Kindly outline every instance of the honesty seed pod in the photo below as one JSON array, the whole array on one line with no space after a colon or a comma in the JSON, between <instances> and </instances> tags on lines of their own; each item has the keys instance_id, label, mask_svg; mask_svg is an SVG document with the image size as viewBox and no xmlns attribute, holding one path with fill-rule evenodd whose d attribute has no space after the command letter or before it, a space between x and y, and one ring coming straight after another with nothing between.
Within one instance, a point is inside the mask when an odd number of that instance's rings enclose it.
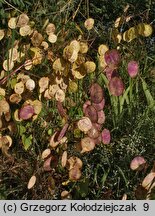
<instances>
[{"instance_id":1,"label":"honesty seed pod","mask_svg":"<svg viewBox=\"0 0 155 216\"><path fill-rule=\"evenodd\" d=\"M87 135L91 138L96 139L99 135L99 131L95 124L93 124L91 128L87 133Z\"/></svg>"},{"instance_id":2,"label":"honesty seed pod","mask_svg":"<svg viewBox=\"0 0 155 216\"><path fill-rule=\"evenodd\" d=\"M9 19L8 23L8 27L12 29L15 29L17 25L17 18L15 17L13 17Z\"/></svg>"},{"instance_id":3,"label":"honesty seed pod","mask_svg":"<svg viewBox=\"0 0 155 216\"><path fill-rule=\"evenodd\" d=\"M28 25L24 25L26 26L21 27L19 30L20 35L24 37L25 36L30 35L32 32L32 30L30 26Z\"/></svg>"},{"instance_id":4,"label":"honesty seed pod","mask_svg":"<svg viewBox=\"0 0 155 216\"><path fill-rule=\"evenodd\" d=\"M94 24L94 19L93 18L89 18L85 20L87 21L84 22L84 25L87 30L91 30L93 28Z\"/></svg>"},{"instance_id":5,"label":"honesty seed pod","mask_svg":"<svg viewBox=\"0 0 155 216\"><path fill-rule=\"evenodd\" d=\"M19 111L19 118L23 120L27 120L31 118L34 114L34 110L33 106L30 105L26 105L22 107Z\"/></svg>"},{"instance_id":6,"label":"honesty seed pod","mask_svg":"<svg viewBox=\"0 0 155 216\"><path fill-rule=\"evenodd\" d=\"M122 79L118 77L114 77L110 80L109 85L109 90L111 94L115 96L119 96L123 94L124 90L124 85L122 80L120 80Z\"/></svg>"},{"instance_id":7,"label":"honesty seed pod","mask_svg":"<svg viewBox=\"0 0 155 216\"><path fill-rule=\"evenodd\" d=\"M81 139L81 145L82 149L81 153L88 152L93 150L95 146L95 143L93 139L89 137L84 137L86 138Z\"/></svg>"},{"instance_id":8,"label":"honesty seed pod","mask_svg":"<svg viewBox=\"0 0 155 216\"><path fill-rule=\"evenodd\" d=\"M55 30L56 29L54 24L53 23L49 23L46 28L46 33L47 35L54 34Z\"/></svg>"},{"instance_id":9,"label":"honesty seed pod","mask_svg":"<svg viewBox=\"0 0 155 216\"><path fill-rule=\"evenodd\" d=\"M146 164L146 160L141 156L137 156L131 161L130 166L130 168L133 170L138 170L139 171L143 169Z\"/></svg>"},{"instance_id":10,"label":"honesty seed pod","mask_svg":"<svg viewBox=\"0 0 155 216\"><path fill-rule=\"evenodd\" d=\"M37 31L34 31L32 36L31 39L31 43L32 43L34 47L39 47L41 44L43 40L43 36Z\"/></svg>"},{"instance_id":11,"label":"honesty seed pod","mask_svg":"<svg viewBox=\"0 0 155 216\"><path fill-rule=\"evenodd\" d=\"M93 83L90 88L90 97L93 103L100 103L103 99L104 97L103 90L99 84L97 83Z\"/></svg>"},{"instance_id":12,"label":"honesty seed pod","mask_svg":"<svg viewBox=\"0 0 155 216\"><path fill-rule=\"evenodd\" d=\"M35 185L36 181L36 176L32 176L29 181L27 187L29 189L30 189Z\"/></svg>"},{"instance_id":13,"label":"honesty seed pod","mask_svg":"<svg viewBox=\"0 0 155 216\"><path fill-rule=\"evenodd\" d=\"M75 166L76 167L74 167L70 170L69 171L69 179L72 181L76 181L80 179L82 174L80 169L79 168Z\"/></svg>"},{"instance_id":14,"label":"honesty seed pod","mask_svg":"<svg viewBox=\"0 0 155 216\"><path fill-rule=\"evenodd\" d=\"M35 87L35 83L34 80L30 79L28 79L25 84L27 89L30 91L33 91Z\"/></svg>"},{"instance_id":15,"label":"honesty seed pod","mask_svg":"<svg viewBox=\"0 0 155 216\"><path fill-rule=\"evenodd\" d=\"M87 132L91 129L92 125L92 124L91 120L87 117L81 117L83 118L79 120L77 124L77 125L79 129L80 131L81 129L81 131L86 133Z\"/></svg>"},{"instance_id":16,"label":"honesty seed pod","mask_svg":"<svg viewBox=\"0 0 155 216\"><path fill-rule=\"evenodd\" d=\"M97 122L98 118L97 112L94 106L90 105L86 107L85 112L85 116L89 118L93 124L94 123Z\"/></svg>"},{"instance_id":17,"label":"honesty seed pod","mask_svg":"<svg viewBox=\"0 0 155 216\"><path fill-rule=\"evenodd\" d=\"M142 183L142 187L143 187L148 190L150 189L151 186L151 188L155 186L155 181L154 183L155 177L155 172L152 172L148 174L144 179Z\"/></svg>"},{"instance_id":18,"label":"honesty seed pod","mask_svg":"<svg viewBox=\"0 0 155 216\"><path fill-rule=\"evenodd\" d=\"M8 60L4 60L3 65L3 69L6 71L8 71L12 70L14 66L14 63L11 58L11 61L9 58Z\"/></svg>"},{"instance_id":19,"label":"honesty seed pod","mask_svg":"<svg viewBox=\"0 0 155 216\"><path fill-rule=\"evenodd\" d=\"M67 163L67 151L64 151L62 155L61 162L62 167L65 167Z\"/></svg>"},{"instance_id":20,"label":"honesty seed pod","mask_svg":"<svg viewBox=\"0 0 155 216\"><path fill-rule=\"evenodd\" d=\"M112 49L114 50L110 50L106 51L104 56L105 58L105 60L107 64L108 65L112 67L118 66L119 62L120 64L121 57L119 52L117 51L119 50Z\"/></svg>"},{"instance_id":21,"label":"honesty seed pod","mask_svg":"<svg viewBox=\"0 0 155 216\"><path fill-rule=\"evenodd\" d=\"M0 40L2 40L5 34L3 29L0 29Z\"/></svg>"},{"instance_id":22,"label":"honesty seed pod","mask_svg":"<svg viewBox=\"0 0 155 216\"><path fill-rule=\"evenodd\" d=\"M55 43L57 40L57 35L56 35L52 33L50 33L48 39L49 42L51 43Z\"/></svg>"},{"instance_id":23,"label":"honesty seed pod","mask_svg":"<svg viewBox=\"0 0 155 216\"><path fill-rule=\"evenodd\" d=\"M96 107L94 108L98 111L103 110L103 109L105 105L105 99L103 97L103 100L101 102L96 104L97 103L92 103L93 107Z\"/></svg>"},{"instance_id":24,"label":"honesty seed pod","mask_svg":"<svg viewBox=\"0 0 155 216\"><path fill-rule=\"evenodd\" d=\"M101 134L103 144L104 143L105 144L109 144L111 139L110 131L108 129L104 129Z\"/></svg>"},{"instance_id":25,"label":"honesty seed pod","mask_svg":"<svg viewBox=\"0 0 155 216\"><path fill-rule=\"evenodd\" d=\"M9 99L11 103L15 103L18 104L22 99L21 95L20 95L16 93L13 94L9 96L11 97Z\"/></svg>"},{"instance_id":26,"label":"honesty seed pod","mask_svg":"<svg viewBox=\"0 0 155 216\"><path fill-rule=\"evenodd\" d=\"M128 68L127 66L129 76L132 78L136 77L138 73L139 67L137 62L135 61L130 61L128 64Z\"/></svg>"},{"instance_id":27,"label":"honesty seed pod","mask_svg":"<svg viewBox=\"0 0 155 216\"><path fill-rule=\"evenodd\" d=\"M105 120L105 114L103 110L101 110L97 112L98 116L98 120L97 123L101 125L104 124Z\"/></svg>"},{"instance_id":28,"label":"honesty seed pod","mask_svg":"<svg viewBox=\"0 0 155 216\"><path fill-rule=\"evenodd\" d=\"M25 14L23 13L19 16L17 24L18 27L22 27L28 24L29 21L29 17Z\"/></svg>"},{"instance_id":29,"label":"honesty seed pod","mask_svg":"<svg viewBox=\"0 0 155 216\"><path fill-rule=\"evenodd\" d=\"M51 153L51 150L48 148L46 149L42 152L41 158L44 159L48 157Z\"/></svg>"}]
</instances>

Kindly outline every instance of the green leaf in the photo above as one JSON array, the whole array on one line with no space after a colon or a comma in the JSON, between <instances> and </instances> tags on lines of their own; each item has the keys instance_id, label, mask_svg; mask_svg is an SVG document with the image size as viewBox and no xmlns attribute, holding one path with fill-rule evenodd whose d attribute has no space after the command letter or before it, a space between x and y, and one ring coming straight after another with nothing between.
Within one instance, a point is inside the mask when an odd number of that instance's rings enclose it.
<instances>
[{"instance_id":1,"label":"green leaf","mask_svg":"<svg viewBox=\"0 0 155 216\"><path fill-rule=\"evenodd\" d=\"M143 90L146 97L147 102L150 109L155 110L155 101L152 96L151 92L149 90L147 83L141 78Z\"/></svg>"},{"instance_id":2,"label":"green leaf","mask_svg":"<svg viewBox=\"0 0 155 216\"><path fill-rule=\"evenodd\" d=\"M31 135L28 137L25 136L25 134L22 135L22 140L24 147L25 150L29 150L27 149L31 146L32 142L32 135Z\"/></svg>"},{"instance_id":3,"label":"green leaf","mask_svg":"<svg viewBox=\"0 0 155 216\"><path fill-rule=\"evenodd\" d=\"M14 89L15 84L16 86L17 80L18 79L14 78L12 80L11 78L10 84L12 89Z\"/></svg>"},{"instance_id":4,"label":"green leaf","mask_svg":"<svg viewBox=\"0 0 155 216\"><path fill-rule=\"evenodd\" d=\"M21 137L26 131L26 128L24 126L20 125L19 128L19 133Z\"/></svg>"},{"instance_id":5,"label":"green leaf","mask_svg":"<svg viewBox=\"0 0 155 216\"><path fill-rule=\"evenodd\" d=\"M121 95L119 98L120 100L120 113L122 113L123 108L125 100L127 104L129 104L129 100L128 95L130 88L130 86L129 86L124 93L122 97Z\"/></svg>"}]
</instances>

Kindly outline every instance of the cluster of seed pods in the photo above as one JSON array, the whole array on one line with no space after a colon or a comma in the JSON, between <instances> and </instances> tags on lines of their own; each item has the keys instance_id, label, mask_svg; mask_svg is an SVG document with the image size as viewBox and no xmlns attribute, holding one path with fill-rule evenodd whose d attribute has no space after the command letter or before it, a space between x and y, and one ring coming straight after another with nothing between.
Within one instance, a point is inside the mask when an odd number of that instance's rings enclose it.
<instances>
[{"instance_id":1,"label":"cluster of seed pods","mask_svg":"<svg viewBox=\"0 0 155 216\"><path fill-rule=\"evenodd\" d=\"M105 114L103 110L105 105L104 91L103 90L101 86L97 83L93 83L90 88L90 100L86 101L83 105L83 109L84 117L79 120L78 123L78 127L81 131L85 133L85 137L81 139L81 145L82 149L81 153L88 152L94 149L94 148L96 144L100 144L102 141L105 145L110 143L110 132L109 130L105 128L102 131L102 127L105 122Z\"/></svg>"}]
</instances>

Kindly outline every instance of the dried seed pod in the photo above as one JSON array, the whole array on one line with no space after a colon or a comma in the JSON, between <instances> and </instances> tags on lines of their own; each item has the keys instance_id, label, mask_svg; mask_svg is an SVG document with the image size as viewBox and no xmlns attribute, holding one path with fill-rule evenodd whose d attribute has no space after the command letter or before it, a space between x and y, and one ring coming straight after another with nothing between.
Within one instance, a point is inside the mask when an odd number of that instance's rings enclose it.
<instances>
[{"instance_id":1,"label":"dried seed pod","mask_svg":"<svg viewBox=\"0 0 155 216\"><path fill-rule=\"evenodd\" d=\"M103 90L99 84L97 83L95 83L91 85L90 90L90 96L93 103L100 103L103 99L104 97Z\"/></svg>"},{"instance_id":2,"label":"dried seed pod","mask_svg":"<svg viewBox=\"0 0 155 216\"><path fill-rule=\"evenodd\" d=\"M56 148L58 146L59 142L54 140L56 139L55 138L57 134L57 132L56 132L51 136L50 141L50 145L52 148Z\"/></svg>"},{"instance_id":3,"label":"dried seed pod","mask_svg":"<svg viewBox=\"0 0 155 216\"><path fill-rule=\"evenodd\" d=\"M49 88L49 95L52 97L54 97L56 92L61 88L56 84L52 85L50 85Z\"/></svg>"},{"instance_id":4,"label":"dried seed pod","mask_svg":"<svg viewBox=\"0 0 155 216\"><path fill-rule=\"evenodd\" d=\"M154 179L155 181L155 172L152 172L148 174L144 179L142 183L142 187L143 187L148 190L150 189L151 186L151 188L155 186Z\"/></svg>"},{"instance_id":5,"label":"dried seed pod","mask_svg":"<svg viewBox=\"0 0 155 216\"><path fill-rule=\"evenodd\" d=\"M31 118L34 114L34 110L33 106L30 105L26 105L22 107L19 111L19 118L23 120L27 120Z\"/></svg>"},{"instance_id":6,"label":"dried seed pod","mask_svg":"<svg viewBox=\"0 0 155 216\"><path fill-rule=\"evenodd\" d=\"M0 42L2 40L5 35L4 30L2 29L0 29Z\"/></svg>"},{"instance_id":7,"label":"dried seed pod","mask_svg":"<svg viewBox=\"0 0 155 216\"><path fill-rule=\"evenodd\" d=\"M61 192L61 197L64 201L65 198L66 200L71 199L71 195L70 195L69 191L65 191L67 190Z\"/></svg>"},{"instance_id":8,"label":"dried seed pod","mask_svg":"<svg viewBox=\"0 0 155 216\"><path fill-rule=\"evenodd\" d=\"M66 111L63 106L61 102L59 101L57 101L57 106L58 112L62 118L66 117L67 115Z\"/></svg>"},{"instance_id":9,"label":"dried seed pod","mask_svg":"<svg viewBox=\"0 0 155 216\"><path fill-rule=\"evenodd\" d=\"M20 27L19 31L20 35L24 37L25 36L30 35L32 32L32 30L30 26L28 25L24 25L26 26Z\"/></svg>"},{"instance_id":10,"label":"dried seed pod","mask_svg":"<svg viewBox=\"0 0 155 216\"><path fill-rule=\"evenodd\" d=\"M76 181L80 179L82 174L80 168L79 170L76 166L70 170L69 171L69 179L72 181Z\"/></svg>"},{"instance_id":11,"label":"dried seed pod","mask_svg":"<svg viewBox=\"0 0 155 216\"><path fill-rule=\"evenodd\" d=\"M24 64L25 70L30 70L32 68L33 64L32 60L28 59L30 60L25 61L25 66ZM25 74L25 76L26 76L26 75Z\"/></svg>"},{"instance_id":12,"label":"dried seed pod","mask_svg":"<svg viewBox=\"0 0 155 216\"><path fill-rule=\"evenodd\" d=\"M8 27L12 29L15 29L17 25L17 18L15 17L13 17L9 19L8 23Z\"/></svg>"},{"instance_id":13,"label":"dried seed pod","mask_svg":"<svg viewBox=\"0 0 155 216\"><path fill-rule=\"evenodd\" d=\"M5 97L6 92L4 91L6 90L0 87L0 96L4 96Z\"/></svg>"},{"instance_id":14,"label":"dried seed pod","mask_svg":"<svg viewBox=\"0 0 155 216\"><path fill-rule=\"evenodd\" d=\"M84 25L87 30L91 30L94 26L94 19L93 18L89 18L85 20L87 21L84 22Z\"/></svg>"},{"instance_id":15,"label":"dried seed pod","mask_svg":"<svg viewBox=\"0 0 155 216\"><path fill-rule=\"evenodd\" d=\"M9 53L8 57L10 60L11 61L16 61L18 57L18 53L17 48L11 48L13 49L9 49L8 53Z\"/></svg>"},{"instance_id":16,"label":"dried seed pod","mask_svg":"<svg viewBox=\"0 0 155 216\"><path fill-rule=\"evenodd\" d=\"M1 99L0 102L0 113L6 113L10 111L10 106L8 102L7 103L6 99Z\"/></svg>"},{"instance_id":17,"label":"dried seed pod","mask_svg":"<svg viewBox=\"0 0 155 216\"><path fill-rule=\"evenodd\" d=\"M34 113L38 115L41 111L42 109L42 102L38 100L34 100L32 103L32 105L34 109Z\"/></svg>"},{"instance_id":18,"label":"dried seed pod","mask_svg":"<svg viewBox=\"0 0 155 216\"><path fill-rule=\"evenodd\" d=\"M34 31L32 36L31 39L31 43L32 43L34 47L39 47L41 44L43 40L43 36L37 31Z\"/></svg>"},{"instance_id":19,"label":"dried seed pod","mask_svg":"<svg viewBox=\"0 0 155 216\"><path fill-rule=\"evenodd\" d=\"M52 158L54 156L52 156L48 158L47 158L44 163L43 166L44 171L51 171L52 170L51 165Z\"/></svg>"},{"instance_id":20,"label":"dried seed pod","mask_svg":"<svg viewBox=\"0 0 155 216\"><path fill-rule=\"evenodd\" d=\"M65 167L67 163L67 151L64 151L62 155L61 162L62 167Z\"/></svg>"},{"instance_id":21,"label":"dried seed pod","mask_svg":"<svg viewBox=\"0 0 155 216\"><path fill-rule=\"evenodd\" d=\"M15 109L14 116L15 121L20 122L23 120L19 118L19 110L17 109L16 111Z\"/></svg>"},{"instance_id":22,"label":"dried seed pod","mask_svg":"<svg viewBox=\"0 0 155 216\"><path fill-rule=\"evenodd\" d=\"M89 118L90 119L92 123L94 123L98 121L98 115L96 110L94 106L90 105L86 107L85 112L85 116Z\"/></svg>"},{"instance_id":23,"label":"dried seed pod","mask_svg":"<svg viewBox=\"0 0 155 216\"><path fill-rule=\"evenodd\" d=\"M30 189L35 185L36 181L36 176L33 175L30 179L28 183L27 188Z\"/></svg>"},{"instance_id":24,"label":"dried seed pod","mask_svg":"<svg viewBox=\"0 0 155 216\"><path fill-rule=\"evenodd\" d=\"M69 170L70 170L75 167L78 167L76 168L81 169L83 165L83 164L80 158L73 156L68 159L69 166Z\"/></svg>"},{"instance_id":25,"label":"dried seed pod","mask_svg":"<svg viewBox=\"0 0 155 216\"><path fill-rule=\"evenodd\" d=\"M57 140L60 141L64 136L68 128L69 124L67 123L66 123L61 130L58 136Z\"/></svg>"},{"instance_id":26,"label":"dried seed pod","mask_svg":"<svg viewBox=\"0 0 155 216\"><path fill-rule=\"evenodd\" d=\"M106 64L112 67L117 66L118 66L119 62L120 64L121 57L119 52L117 51L119 50L112 49L114 50L110 50L106 51L105 55L104 55L106 63L108 63Z\"/></svg>"},{"instance_id":27,"label":"dried seed pod","mask_svg":"<svg viewBox=\"0 0 155 216\"><path fill-rule=\"evenodd\" d=\"M101 134L102 138L102 142L105 144L109 144L111 139L110 131L108 129L104 129Z\"/></svg>"},{"instance_id":28,"label":"dried seed pod","mask_svg":"<svg viewBox=\"0 0 155 216\"><path fill-rule=\"evenodd\" d=\"M65 92L62 90L60 89L56 91L55 95L55 99L58 101L63 102L65 99Z\"/></svg>"},{"instance_id":29,"label":"dried seed pod","mask_svg":"<svg viewBox=\"0 0 155 216\"><path fill-rule=\"evenodd\" d=\"M103 100L99 103L95 104L97 103L92 103L92 107L93 105L97 111L99 111L103 110L103 109L105 105L105 99L103 97Z\"/></svg>"},{"instance_id":30,"label":"dried seed pod","mask_svg":"<svg viewBox=\"0 0 155 216\"><path fill-rule=\"evenodd\" d=\"M115 96L119 96L123 94L124 90L124 85L122 80L120 80L122 79L118 77L114 77L110 80L109 85L109 90L111 94Z\"/></svg>"},{"instance_id":31,"label":"dried seed pod","mask_svg":"<svg viewBox=\"0 0 155 216\"><path fill-rule=\"evenodd\" d=\"M42 41L41 45L44 49L45 51L48 50L49 46L47 42L46 41Z\"/></svg>"},{"instance_id":32,"label":"dried seed pod","mask_svg":"<svg viewBox=\"0 0 155 216\"><path fill-rule=\"evenodd\" d=\"M19 27L23 27L28 24L29 20L29 18L26 14L22 13L19 17L18 19L17 26Z\"/></svg>"},{"instance_id":33,"label":"dried seed pod","mask_svg":"<svg viewBox=\"0 0 155 216\"><path fill-rule=\"evenodd\" d=\"M77 91L78 87L77 83L71 80L70 79L68 88L70 92L74 92L75 93Z\"/></svg>"},{"instance_id":34,"label":"dried seed pod","mask_svg":"<svg viewBox=\"0 0 155 216\"><path fill-rule=\"evenodd\" d=\"M46 33L47 35L54 34L55 30L56 29L54 24L53 23L49 23L46 28Z\"/></svg>"},{"instance_id":35,"label":"dried seed pod","mask_svg":"<svg viewBox=\"0 0 155 216\"><path fill-rule=\"evenodd\" d=\"M103 110L99 110L101 111L98 111L97 115L98 113L98 119L97 123L101 125L104 124L105 120L105 114Z\"/></svg>"},{"instance_id":36,"label":"dried seed pod","mask_svg":"<svg viewBox=\"0 0 155 216\"><path fill-rule=\"evenodd\" d=\"M42 153L42 154L41 158L44 159L48 157L51 153L51 150L49 148L45 149Z\"/></svg>"},{"instance_id":37,"label":"dried seed pod","mask_svg":"<svg viewBox=\"0 0 155 216\"><path fill-rule=\"evenodd\" d=\"M33 91L35 87L35 83L34 80L30 79L28 79L25 84L27 89L30 91Z\"/></svg>"},{"instance_id":38,"label":"dried seed pod","mask_svg":"<svg viewBox=\"0 0 155 216\"><path fill-rule=\"evenodd\" d=\"M57 73L57 71L61 71L64 70L64 66L63 68L61 60L62 59L58 58L53 62L53 68Z\"/></svg>"},{"instance_id":39,"label":"dried seed pod","mask_svg":"<svg viewBox=\"0 0 155 216\"><path fill-rule=\"evenodd\" d=\"M133 170L138 170L139 171L143 169L146 164L146 159L145 161L144 157L140 156L136 156L131 162L130 164L130 168Z\"/></svg>"},{"instance_id":40,"label":"dried seed pod","mask_svg":"<svg viewBox=\"0 0 155 216\"><path fill-rule=\"evenodd\" d=\"M99 55L104 56L104 54L107 53L105 52L109 50L109 49L107 45L102 44L98 47L98 51Z\"/></svg>"},{"instance_id":41,"label":"dried seed pod","mask_svg":"<svg viewBox=\"0 0 155 216\"><path fill-rule=\"evenodd\" d=\"M83 113L87 112L86 111L86 108L91 105L91 101L87 100L83 105Z\"/></svg>"},{"instance_id":42,"label":"dried seed pod","mask_svg":"<svg viewBox=\"0 0 155 216\"><path fill-rule=\"evenodd\" d=\"M94 140L95 144L99 145L102 141L101 132L98 137L95 139Z\"/></svg>"},{"instance_id":43,"label":"dried seed pod","mask_svg":"<svg viewBox=\"0 0 155 216\"><path fill-rule=\"evenodd\" d=\"M97 125L93 124L91 129L88 131L87 135L91 138L96 139L99 135L99 131L96 126Z\"/></svg>"},{"instance_id":44,"label":"dried seed pod","mask_svg":"<svg viewBox=\"0 0 155 216\"><path fill-rule=\"evenodd\" d=\"M137 76L139 68L138 63L135 61L130 61L128 64L128 68L127 68L129 76L132 78L135 78Z\"/></svg>"},{"instance_id":45,"label":"dried seed pod","mask_svg":"<svg viewBox=\"0 0 155 216\"><path fill-rule=\"evenodd\" d=\"M98 56L99 63L99 67L103 72L107 66L107 64L106 64L104 56Z\"/></svg>"},{"instance_id":46,"label":"dried seed pod","mask_svg":"<svg viewBox=\"0 0 155 216\"><path fill-rule=\"evenodd\" d=\"M13 94L9 96L11 97L9 99L11 103L15 103L18 104L21 100L22 99L21 95L20 95L16 93Z\"/></svg>"},{"instance_id":47,"label":"dried seed pod","mask_svg":"<svg viewBox=\"0 0 155 216\"><path fill-rule=\"evenodd\" d=\"M14 62L13 61L9 59L10 60L4 60L3 64L3 68L5 71L9 71L13 69L14 65Z\"/></svg>"},{"instance_id":48,"label":"dried seed pod","mask_svg":"<svg viewBox=\"0 0 155 216\"><path fill-rule=\"evenodd\" d=\"M81 139L81 145L82 149L81 153L88 152L93 150L95 146L95 143L93 139L89 137L84 137L86 138Z\"/></svg>"},{"instance_id":49,"label":"dried seed pod","mask_svg":"<svg viewBox=\"0 0 155 216\"><path fill-rule=\"evenodd\" d=\"M79 41L75 40L74 40L72 41L71 41L69 46L72 48L74 49L72 50L76 50L74 51L79 52L80 48L80 44Z\"/></svg>"},{"instance_id":50,"label":"dried seed pod","mask_svg":"<svg viewBox=\"0 0 155 216\"><path fill-rule=\"evenodd\" d=\"M20 83L16 83L14 87L15 94L16 93L20 95L24 92L24 86L23 82L18 82Z\"/></svg>"},{"instance_id":51,"label":"dried seed pod","mask_svg":"<svg viewBox=\"0 0 155 216\"><path fill-rule=\"evenodd\" d=\"M96 68L96 64L92 61L86 61L84 65L86 69L87 73L90 73L94 72Z\"/></svg>"},{"instance_id":52,"label":"dried seed pod","mask_svg":"<svg viewBox=\"0 0 155 216\"><path fill-rule=\"evenodd\" d=\"M92 124L91 120L87 117L84 117L78 121L77 125L79 129L80 130L86 133L87 132L91 129L92 125Z\"/></svg>"},{"instance_id":53,"label":"dried seed pod","mask_svg":"<svg viewBox=\"0 0 155 216\"><path fill-rule=\"evenodd\" d=\"M87 53L88 49L88 44L84 42L80 42L80 53Z\"/></svg>"},{"instance_id":54,"label":"dried seed pod","mask_svg":"<svg viewBox=\"0 0 155 216\"><path fill-rule=\"evenodd\" d=\"M47 77L42 77L42 79L41 77L39 81L40 93L41 93L45 91L48 87L49 83L49 78Z\"/></svg>"},{"instance_id":55,"label":"dried seed pod","mask_svg":"<svg viewBox=\"0 0 155 216\"><path fill-rule=\"evenodd\" d=\"M51 43L55 43L57 40L57 36L55 34L51 33L50 32L48 39L49 42Z\"/></svg>"}]
</instances>

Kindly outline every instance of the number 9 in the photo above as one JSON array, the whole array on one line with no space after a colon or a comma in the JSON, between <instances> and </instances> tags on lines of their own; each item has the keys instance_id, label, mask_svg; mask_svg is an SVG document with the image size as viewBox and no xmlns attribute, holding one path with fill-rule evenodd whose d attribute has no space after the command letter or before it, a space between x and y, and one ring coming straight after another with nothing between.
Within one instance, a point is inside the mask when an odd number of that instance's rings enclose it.
<instances>
[{"instance_id":1,"label":"number 9","mask_svg":"<svg viewBox=\"0 0 155 216\"><path fill-rule=\"evenodd\" d=\"M144 203L143 206L144 209L142 210L147 211L149 210L149 204L148 203Z\"/></svg>"}]
</instances>

